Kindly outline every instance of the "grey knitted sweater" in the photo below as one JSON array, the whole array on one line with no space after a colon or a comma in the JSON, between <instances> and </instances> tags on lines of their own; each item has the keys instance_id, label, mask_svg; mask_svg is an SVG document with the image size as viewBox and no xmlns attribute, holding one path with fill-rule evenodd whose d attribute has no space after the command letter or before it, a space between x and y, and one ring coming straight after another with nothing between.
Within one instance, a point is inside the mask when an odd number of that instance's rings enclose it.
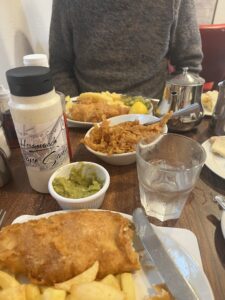
<instances>
[{"instance_id":1,"label":"grey knitted sweater","mask_svg":"<svg viewBox=\"0 0 225 300\"><path fill-rule=\"evenodd\" d=\"M168 71L167 64L168 58L178 71L183 67L188 67L193 71L198 73L201 69L202 54L200 37L196 19L194 0L53 0L53 6L50 30L49 47L50 64L56 89L68 95L74 96L85 91L111 91L126 93L139 94L152 97L161 97Z\"/></svg>"}]
</instances>

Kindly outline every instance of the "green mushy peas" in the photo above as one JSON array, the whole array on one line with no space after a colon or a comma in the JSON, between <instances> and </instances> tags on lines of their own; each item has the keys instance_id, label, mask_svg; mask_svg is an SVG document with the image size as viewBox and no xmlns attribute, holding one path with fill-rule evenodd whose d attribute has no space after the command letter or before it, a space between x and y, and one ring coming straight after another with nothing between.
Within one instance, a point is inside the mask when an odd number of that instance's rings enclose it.
<instances>
[{"instance_id":1,"label":"green mushy peas","mask_svg":"<svg viewBox=\"0 0 225 300\"><path fill-rule=\"evenodd\" d=\"M71 198L83 198L94 194L99 191L103 187L103 183L97 176L93 167L90 165L79 163L79 164L71 168L70 175L69 173L69 178L63 177L56 177L53 181L53 187L56 192L60 195L64 197Z\"/></svg>"}]
</instances>

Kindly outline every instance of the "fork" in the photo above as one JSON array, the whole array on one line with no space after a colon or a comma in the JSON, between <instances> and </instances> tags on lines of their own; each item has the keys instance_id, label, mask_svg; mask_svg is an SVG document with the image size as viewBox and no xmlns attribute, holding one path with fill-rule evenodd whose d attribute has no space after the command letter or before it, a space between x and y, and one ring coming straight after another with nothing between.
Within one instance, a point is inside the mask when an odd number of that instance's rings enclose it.
<instances>
[{"instance_id":1,"label":"fork","mask_svg":"<svg viewBox=\"0 0 225 300\"><path fill-rule=\"evenodd\" d=\"M2 224L2 223L6 213L6 211L2 209L0 209L0 229Z\"/></svg>"}]
</instances>

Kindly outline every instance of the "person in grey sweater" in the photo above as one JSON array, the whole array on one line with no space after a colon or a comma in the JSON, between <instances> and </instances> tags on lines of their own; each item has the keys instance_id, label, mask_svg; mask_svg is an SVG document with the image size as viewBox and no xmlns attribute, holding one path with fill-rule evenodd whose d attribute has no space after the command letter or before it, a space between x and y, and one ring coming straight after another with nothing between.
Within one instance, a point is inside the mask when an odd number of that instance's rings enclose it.
<instances>
[{"instance_id":1,"label":"person in grey sweater","mask_svg":"<svg viewBox=\"0 0 225 300\"><path fill-rule=\"evenodd\" d=\"M161 98L168 73L168 61L175 66L177 72L181 72L183 67L188 67L190 71L197 73L201 71L202 52L200 36L196 16L194 0L53 0L49 40L49 60L54 82L56 89L70 96L75 96L83 92L91 91L96 92L105 91L141 95L148 97Z\"/></svg>"}]
</instances>

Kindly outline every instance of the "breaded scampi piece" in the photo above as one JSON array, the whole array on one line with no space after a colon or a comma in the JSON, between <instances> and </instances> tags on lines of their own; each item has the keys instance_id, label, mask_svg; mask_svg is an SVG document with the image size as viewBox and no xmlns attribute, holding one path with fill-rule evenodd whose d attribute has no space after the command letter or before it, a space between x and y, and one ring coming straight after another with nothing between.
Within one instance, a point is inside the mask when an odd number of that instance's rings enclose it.
<instances>
[{"instance_id":1,"label":"breaded scampi piece","mask_svg":"<svg viewBox=\"0 0 225 300\"><path fill-rule=\"evenodd\" d=\"M97 102L95 103L78 103L73 105L70 109L69 113L69 117L73 120L85 122L93 122L93 123L102 121L104 116L108 118L124 114L127 114L129 111L129 107L118 105L120 104L108 104L104 102Z\"/></svg>"}]
</instances>

